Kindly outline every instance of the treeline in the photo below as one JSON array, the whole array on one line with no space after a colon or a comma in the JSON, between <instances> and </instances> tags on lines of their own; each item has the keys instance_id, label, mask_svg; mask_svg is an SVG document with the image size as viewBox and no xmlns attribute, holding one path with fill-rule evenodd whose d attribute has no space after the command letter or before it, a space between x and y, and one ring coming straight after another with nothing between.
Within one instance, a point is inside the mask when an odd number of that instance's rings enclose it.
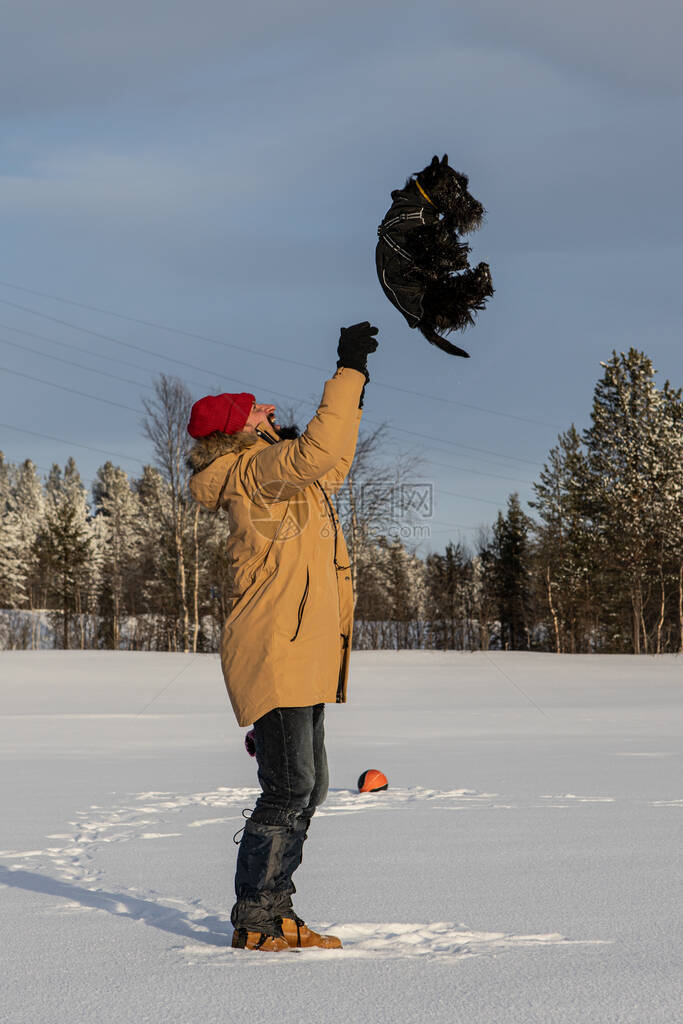
<instances>
[{"instance_id":1,"label":"treeline","mask_svg":"<svg viewBox=\"0 0 683 1024\"><path fill-rule=\"evenodd\" d=\"M553 446L536 484L529 514L514 493L491 527L482 530L473 547L451 542L444 552L421 557L400 538L411 511L396 507L396 493L413 477L420 462L404 458L388 464L381 449L381 430L361 438L353 468L336 499L351 557L356 609L355 646L365 648L502 649L568 652L683 652L683 405L680 388L657 387L651 361L633 348L626 354L613 353L595 389L590 426L581 433L572 425ZM189 498L186 431L191 397L180 381L161 376L145 412L144 431L154 447L155 461L135 480L109 461L99 469L89 496L72 459L41 481L31 460L15 467L0 456L0 607L8 610L0 621L0 644L22 649L40 645L34 609L48 617L53 644L59 647L215 652L230 604L231 568L226 557L227 518L202 512Z\"/></svg>"}]
</instances>

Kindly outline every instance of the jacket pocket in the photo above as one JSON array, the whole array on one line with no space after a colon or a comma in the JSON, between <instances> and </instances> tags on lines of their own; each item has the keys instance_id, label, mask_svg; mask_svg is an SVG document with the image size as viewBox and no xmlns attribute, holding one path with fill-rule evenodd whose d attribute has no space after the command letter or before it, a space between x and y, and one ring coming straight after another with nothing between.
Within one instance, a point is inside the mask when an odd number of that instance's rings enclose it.
<instances>
[{"instance_id":1,"label":"jacket pocket","mask_svg":"<svg viewBox=\"0 0 683 1024\"><path fill-rule=\"evenodd\" d=\"M231 605L226 620L226 624L237 618L260 590L273 575L273 570L263 562L250 574L242 585L242 589L231 596Z\"/></svg>"},{"instance_id":2,"label":"jacket pocket","mask_svg":"<svg viewBox=\"0 0 683 1024\"><path fill-rule=\"evenodd\" d=\"M290 638L290 642L295 641L299 633L309 592L310 578L309 568L307 566L306 584L299 604L296 629L294 633Z\"/></svg>"}]
</instances>

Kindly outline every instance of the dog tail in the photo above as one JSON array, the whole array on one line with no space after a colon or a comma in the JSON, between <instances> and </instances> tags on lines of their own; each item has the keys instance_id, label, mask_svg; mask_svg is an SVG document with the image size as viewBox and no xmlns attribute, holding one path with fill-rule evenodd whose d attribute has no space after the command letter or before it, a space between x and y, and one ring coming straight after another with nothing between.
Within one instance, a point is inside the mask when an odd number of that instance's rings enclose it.
<instances>
[{"instance_id":1,"label":"dog tail","mask_svg":"<svg viewBox=\"0 0 683 1024\"><path fill-rule=\"evenodd\" d=\"M466 358L470 357L468 352L454 345L438 334L430 327L423 323L419 323L418 328L425 338L432 344L449 354Z\"/></svg>"}]
</instances>

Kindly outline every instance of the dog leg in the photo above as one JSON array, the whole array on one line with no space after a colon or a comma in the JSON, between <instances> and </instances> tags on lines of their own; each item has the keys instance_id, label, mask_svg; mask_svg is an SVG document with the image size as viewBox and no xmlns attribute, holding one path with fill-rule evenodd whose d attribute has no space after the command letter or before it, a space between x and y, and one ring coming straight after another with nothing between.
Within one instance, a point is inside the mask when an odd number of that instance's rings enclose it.
<instances>
[{"instance_id":1,"label":"dog leg","mask_svg":"<svg viewBox=\"0 0 683 1024\"><path fill-rule=\"evenodd\" d=\"M466 271L455 277L448 278L429 284L425 292L423 306L425 315L423 319L440 331L461 330L475 323L474 313L485 308L486 301L494 292L492 285L490 272L487 264L481 263L476 267Z\"/></svg>"}]
</instances>

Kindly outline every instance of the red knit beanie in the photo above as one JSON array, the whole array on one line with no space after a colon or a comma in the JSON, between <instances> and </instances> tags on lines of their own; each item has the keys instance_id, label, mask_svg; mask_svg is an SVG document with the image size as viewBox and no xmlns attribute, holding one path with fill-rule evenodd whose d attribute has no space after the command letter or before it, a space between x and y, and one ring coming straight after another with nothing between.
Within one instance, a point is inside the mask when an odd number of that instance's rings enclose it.
<instances>
[{"instance_id":1,"label":"red knit beanie","mask_svg":"<svg viewBox=\"0 0 683 1024\"><path fill-rule=\"evenodd\" d=\"M255 400L254 395L247 393L238 393L234 394L224 393L216 396L210 395L199 399L192 407L190 421L187 428L190 435L195 438L204 437L216 431L231 434L242 429L245 425Z\"/></svg>"}]
</instances>

